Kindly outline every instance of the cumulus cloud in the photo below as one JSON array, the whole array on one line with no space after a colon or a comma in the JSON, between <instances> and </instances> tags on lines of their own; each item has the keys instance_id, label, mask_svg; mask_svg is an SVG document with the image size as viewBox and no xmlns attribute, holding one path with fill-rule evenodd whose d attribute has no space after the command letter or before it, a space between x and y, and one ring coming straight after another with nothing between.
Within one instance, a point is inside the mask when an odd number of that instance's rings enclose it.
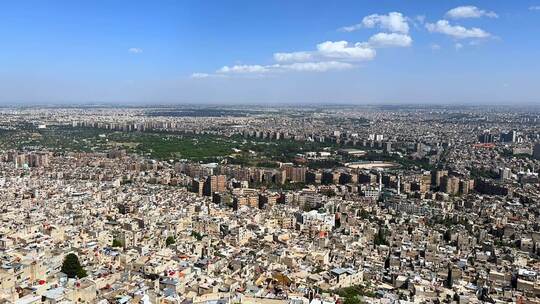
<instances>
[{"instance_id":1,"label":"cumulus cloud","mask_svg":"<svg viewBox=\"0 0 540 304\"><path fill-rule=\"evenodd\" d=\"M194 73L190 75L190 78L196 79L215 78L225 78L229 76L227 74L215 73Z\"/></svg>"},{"instance_id":2,"label":"cumulus cloud","mask_svg":"<svg viewBox=\"0 0 540 304\"><path fill-rule=\"evenodd\" d=\"M259 65L261 64L224 66L213 73L193 73L190 78L195 78L224 77L232 75L261 75L271 73L277 73L290 71L305 72L322 72L334 70L342 70L356 68L355 62L361 61L372 60L376 55L375 49L368 43L350 43L346 41L326 41L316 45L316 50L285 53L274 53L275 64ZM404 44L404 42L399 42L398 36L392 39L393 35L388 34L390 42L382 42L383 38L376 39L379 44L391 45Z\"/></svg>"},{"instance_id":3,"label":"cumulus cloud","mask_svg":"<svg viewBox=\"0 0 540 304\"><path fill-rule=\"evenodd\" d=\"M307 61L312 59L312 54L308 52L293 52L291 53L274 53L273 58L278 62L300 62Z\"/></svg>"},{"instance_id":4,"label":"cumulus cloud","mask_svg":"<svg viewBox=\"0 0 540 304\"><path fill-rule=\"evenodd\" d=\"M409 29L408 20L404 15L398 12L391 12L387 15L374 14L367 16L362 19L361 23L353 25L343 27L339 29L340 31L349 32L355 31L364 28L371 28L378 27L382 29L387 30L391 32L408 33Z\"/></svg>"},{"instance_id":5,"label":"cumulus cloud","mask_svg":"<svg viewBox=\"0 0 540 304\"><path fill-rule=\"evenodd\" d=\"M459 43L456 43L455 45L455 49L458 50L462 49L463 48L463 44Z\"/></svg>"},{"instance_id":6,"label":"cumulus cloud","mask_svg":"<svg viewBox=\"0 0 540 304\"><path fill-rule=\"evenodd\" d=\"M279 65L275 68L280 68L288 70L300 71L304 71L323 72L331 70L341 70L354 68L355 66L352 64L344 62L332 61L323 61L321 62L301 62L285 65Z\"/></svg>"},{"instance_id":7,"label":"cumulus cloud","mask_svg":"<svg viewBox=\"0 0 540 304\"><path fill-rule=\"evenodd\" d=\"M138 54L143 52L144 51L140 48L132 47L134 48L130 48L129 47L128 52L134 54Z\"/></svg>"},{"instance_id":8,"label":"cumulus cloud","mask_svg":"<svg viewBox=\"0 0 540 304\"><path fill-rule=\"evenodd\" d=\"M383 29L393 32L408 33L409 29L409 24L408 26L407 18L398 12L392 12L387 15L382 15L374 14L364 17L362 21L363 26L367 28L372 28L378 26Z\"/></svg>"},{"instance_id":9,"label":"cumulus cloud","mask_svg":"<svg viewBox=\"0 0 540 304\"><path fill-rule=\"evenodd\" d=\"M379 33L370 37L369 44L374 47L409 47L412 43L412 39L409 35L396 33Z\"/></svg>"},{"instance_id":10,"label":"cumulus cloud","mask_svg":"<svg viewBox=\"0 0 540 304\"><path fill-rule=\"evenodd\" d=\"M540 6L531 6L530 5L529 10L534 11L540 11Z\"/></svg>"},{"instance_id":11,"label":"cumulus cloud","mask_svg":"<svg viewBox=\"0 0 540 304\"><path fill-rule=\"evenodd\" d=\"M275 53L274 56L275 61L280 63L297 62L308 62L306 61L315 62L340 61L356 61L371 60L376 56L376 52L369 43L350 43L347 41L327 41L320 43L316 46L316 50L286 53Z\"/></svg>"},{"instance_id":12,"label":"cumulus cloud","mask_svg":"<svg viewBox=\"0 0 540 304\"><path fill-rule=\"evenodd\" d=\"M446 17L454 19L475 18L485 17L494 18L498 18L498 16L495 12L482 10L475 6L460 6L450 10L446 13Z\"/></svg>"},{"instance_id":13,"label":"cumulus cloud","mask_svg":"<svg viewBox=\"0 0 540 304\"><path fill-rule=\"evenodd\" d=\"M224 66L216 72L221 73L265 73L269 71L269 70L266 66L258 65L235 65L230 67L228 66Z\"/></svg>"},{"instance_id":14,"label":"cumulus cloud","mask_svg":"<svg viewBox=\"0 0 540 304\"><path fill-rule=\"evenodd\" d=\"M429 45L431 46L429 46L431 50L436 51L440 50L441 48L441 46L439 44L433 43L431 44Z\"/></svg>"},{"instance_id":15,"label":"cumulus cloud","mask_svg":"<svg viewBox=\"0 0 540 304\"><path fill-rule=\"evenodd\" d=\"M192 78L203 78L212 77L213 75L234 74L262 74L272 72L297 71L300 72L323 72L333 70L339 70L350 69L355 67L353 64L344 62L334 61L320 61L318 62L298 62L287 64L257 65L236 65L231 67L225 66L215 72L217 73L215 74L196 73L192 74Z\"/></svg>"},{"instance_id":16,"label":"cumulus cloud","mask_svg":"<svg viewBox=\"0 0 540 304\"><path fill-rule=\"evenodd\" d=\"M456 39L477 38L487 38L491 36L491 34L479 28L466 28L462 26L456 25L452 25L446 20L440 20L435 23L426 23L426 27L429 32L439 33L451 36Z\"/></svg>"},{"instance_id":17,"label":"cumulus cloud","mask_svg":"<svg viewBox=\"0 0 540 304\"><path fill-rule=\"evenodd\" d=\"M317 44L314 50L286 52L277 52L273 54L274 64L261 64L224 66L213 73L193 73L190 78L227 77L234 75L260 75L272 73L293 72L320 72L351 69L357 67L359 62L373 60L377 54L376 48L391 47L408 47L412 45L413 39L408 35L409 29L408 18L397 12L392 12L386 15L375 14L364 17L360 24L343 28L344 31L351 31L361 28L379 28L385 30L372 36L367 42L331 41L325 41ZM418 20L424 21L424 17L418 17Z\"/></svg>"},{"instance_id":18,"label":"cumulus cloud","mask_svg":"<svg viewBox=\"0 0 540 304\"><path fill-rule=\"evenodd\" d=\"M376 55L376 51L372 48L366 43L356 43L351 45L346 41L326 41L317 45L317 50L319 55L324 57L336 59L361 61L364 60L372 60Z\"/></svg>"}]
</instances>

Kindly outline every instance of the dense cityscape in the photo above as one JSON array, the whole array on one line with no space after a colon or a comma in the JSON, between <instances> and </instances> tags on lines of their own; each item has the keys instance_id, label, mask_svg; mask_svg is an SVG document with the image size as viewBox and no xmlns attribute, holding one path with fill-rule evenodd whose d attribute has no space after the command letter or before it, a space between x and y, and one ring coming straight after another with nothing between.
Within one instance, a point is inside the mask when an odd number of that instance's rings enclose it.
<instances>
[{"instance_id":1,"label":"dense cityscape","mask_svg":"<svg viewBox=\"0 0 540 304\"><path fill-rule=\"evenodd\" d=\"M540 0L491 1L375 0L2 0L0 8L0 304L540 304L540 59Z\"/></svg>"},{"instance_id":2,"label":"dense cityscape","mask_svg":"<svg viewBox=\"0 0 540 304\"><path fill-rule=\"evenodd\" d=\"M0 114L0 303L256 303L260 304L403 303L540 303L540 107L466 106L345 106L334 105L274 106L183 106L161 107L72 106L68 107L4 107Z\"/></svg>"}]
</instances>

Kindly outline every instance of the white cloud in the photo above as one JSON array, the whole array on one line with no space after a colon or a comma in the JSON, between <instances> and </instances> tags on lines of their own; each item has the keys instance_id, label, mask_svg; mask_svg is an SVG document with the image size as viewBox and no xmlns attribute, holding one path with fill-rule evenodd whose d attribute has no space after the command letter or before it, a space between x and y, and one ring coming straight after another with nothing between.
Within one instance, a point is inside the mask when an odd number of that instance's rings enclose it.
<instances>
[{"instance_id":1,"label":"white cloud","mask_svg":"<svg viewBox=\"0 0 540 304\"><path fill-rule=\"evenodd\" d=\"M281 63L294 62L294 63L311 61L328 62L339 60L344 61L354 61L371 60L376 56L376 52L369 43L356 43L352 44L346 41L324 41L326 42L319 43L314 51L306 51L286 53L275 53L274 56L275 61Z\"/></svg>"},{"instance_id":2,"label":"white cloud","mask_svg":"<svg viewBox=\"0 0 540 304\"><path fill-rule=\"evenodd\" d=\"M132 47L134 48L129 48L128 51L129 53L136 54L142 53L144 51L140 48L138 48Z\"/></svg>"},{"instance_id":3,"label":"white cloud","mask_svg":"<svg viewBox=\"0 0 540 304\"><path fill-rule=\"evenodd\" d=\"M369 44L374 47L407 47L411 46L412 42L412 38L408 35L404 34L392 33L379 33L370 37Z\"/></svg>"},{"instance_id":4,"label":"white cloud","mask_svg":"<svg viewBox=\"0 0 540 304\"><path fill-rule=\"evenodd\" d=\"M271 73L290 71L305 72L323 72L333 70L340 70L351 69L355 67L353 64L344 62L334 61L320 61L318 62L298 62L287 64L259 65L236 65L231 67L225 66L218 70L214 74L200 73L195 73L190 76L192 78L224 77L227 73L228 75L235 74L239 75L246 74L257 75Z\"/></svg>"},{"instance_id":5,"label":"white cloud","mask_svg":"<svg viewBox=\"0 0 540 304\"><path fill-rule=\"evenodd\" d=\"M338 31L347 32L352 32L361 29L363 27L361 23L360 24L356 24L348 26L341 27Z\"/></svg>"},{"instance_id":6,"label":"white cloud","mask_svg":"<svg viewBox=\"0 0 540 304\"><path fill-rule=\"evenodd\" d=\"M446 13L446 17L454 19L473 18L487 17L492 18L498 18L498 16L495 12L482 10L475 6L460 6L450 10Z\"/></svg>"},{"instance_id":7,"label":"white cloud","mask_svg":"<svg viewBox=\"0 0 540 304\"><path fill-rule=\"evenodd\" d=\"M456 43L454 46L456 50L459 50L463 48L463 44L459 43Z\"/></svg>"},{"instance_id":8,"label":"white cloud","mask_svg":"<svg viewBox=\"0 0 540 304\"><path fill-rule=\"evenodd\" d=\"M293 52L291 53L274 53L273 58L278 62L300 62L307 61L312 59L312 54L308 52Z\"/></svg>"},{"instance_id":9,"label":"white cloud","mask_svg":"<svg viewBox=\"0 0 540 304\"><path fill-rule=\"evenodd\" d=\"M530 5L529 10L534 11L540 11L540 6L531 6Z\"/></svg>"},{"instance_id":10,"label":"white cloud","mask_svg":"<svg viewBox=\"0 0 540 304\"><path fill-rule=\"evenodd\" d=\"M491 36L491 34L479 28L466 28L462 26L456 25L452 25L446 20L440 20L435 23L426 23L426 27L429 32L433 32L445 34L453 37L457 39L476 38L487 38Z\"/></svg>"},{"instance_id":11,"label":"white cloud","mask_svg":"<svg viewBox=\"0 0 540 304\"><path fill-rule=\"evenodd\" d=\"M191 78L207 78L212 76L211 74L205 73L193 73L191 76Z\"/></svg>"},{"instance_id":12,"label":"white cloud","mask_svg":"<svg viewBox=\"0 0 540 304\"><path fill-rule=\"evenodd\" d=\"M193 73L192 75L191 73L191 78L206 78L211 76L210 74L206 73Z\"/></svg>"},{"instance_id":13,"label":"white cloud","mask_svg":"<svg viewBox=\"0 0 540 304\"><path fill-rule=\"evenodd\" d=\"M225 78L229 76L228 74L209 73L194 73L190 75L190 78L196 79L215 78Z\"/></svg>"},{"instance_id":14,"label":"white cloud","mask_svg":"<svg viewBox=\"0 0 540 304\"><path fill-rule=\"evenodd\" d=\"M352 64L343 62L333 61L325 61L321 62L306 62L294 63L286 65L280 65L276 68L282 68L288 70L300 71L304 71L323 72L331 70L339 70L350 69L356 67Z\"/></svg>"},{"instance_id":15,"label":"white cloud","mask_svg":"<svg viewBox=\"0 0 540 304\"><path fill-rule=\"evenodd\" d=\"M412 45L413 39L408 35L409 29L408 18L397 12L392 12L387 15L372 15L364 17L360 25L344 28L343 30L350 31L362 27L371 28L375 27L384 29L388 31L375 34L366 42L360 42L354 43L343 40L339 41L325 41L317 44L315 50L290 52L277 52L273 54L275 64L262 65L258 64L248 65L241 64L229 66L224 66L213 73L195 73L190 76L193 78L224 77L232 75L259 75L285 72L289 71L308 72L319 72L350 69L357 67L356 62L373 60L377 53L375 48L382 47L407 47ZM423 16L417 19L423 21Z\"/></svg>"},{"instance_id":16,"label":"white cloud","mask_svg":"<svg viewBox=\"0 0 540 304\"><path fill-rule=\"evenodd\" d=\"M230 67L228 66L224 66L216 72L221 73L264 73L269 71L269 70L266 66L258 65L235 65Z\"/></svg>"},{"instance_id":17,"label":"white cloud","mask_svg":"<svg viewBox=\"0 0 540 304\"><path fill-rule=\"evenodd\" d=\"M387 15L382 15L374 14L364 17L361 24L367 28L372 28L378 26L383 29L390 30L388 31L393 32L408 33L409 29L409 26L407 22L407 18L398 12L391 12Z\"/></svg>"},{"instance_id":18,"label":"white cloud","mask_svg":"<svg viewBox=\"0 0 540 304\"><path fill-rule=\"evenodd\" d=\"M434 51L437 51L441 49L441 46L438 44L436 44L434 43L430 45L430 49Z\"/></svg>"},{"instance_id":19,"label":"white cloud","mask_svg":"<svg viewBox=\"0 0 540 304\"><path fill-rule=\"evenodd\" d=\"M317 50L320 55L324 57L329 58L345 60L372 60L376 55L376 51L367 44L365 43L356 43L353 45L349 45L348 41L326 41L317 45Z\"/></svg>"},{"instance_id":20,"label":"white cloud","mask_svg":"<svg viewBox=\"0 0 540 304\"><path fill-rule=\"evenodd\" d=\"M254 64L252 65L242 65L224 66L216 71L212 74L204 73L193 73L190 78L224 77L227 75L258 75L290 71L307 72L323 72L333 70L341 70L350 69L357 66L351 62L367 60L372 60L376 55L376 51L371 47L369 43L360 43L350 44L346 41L326 41L317 45L317 50L286 53L274 53L275 64L265 65ZM386 44L396 44L398 39L394 38L395 41ZM394 35L387 34L391 37Z\"/></svg>"},{"instance_id":21,"label":"white cloud","mask_svg":"<svg viewBox=\"0 0 540 304\"><path fill-rule=\"evenodd\" d=\"M362 19L361 23L343 27L339 29L340 31L349 32L355 31L364 28L373 28L377 26L383 29L387 30L391 32L408 33L409 29L408 20L405 16L398 12L391 12L387 15L374 14L367 16Z\"/></svg>"}]
</instances>

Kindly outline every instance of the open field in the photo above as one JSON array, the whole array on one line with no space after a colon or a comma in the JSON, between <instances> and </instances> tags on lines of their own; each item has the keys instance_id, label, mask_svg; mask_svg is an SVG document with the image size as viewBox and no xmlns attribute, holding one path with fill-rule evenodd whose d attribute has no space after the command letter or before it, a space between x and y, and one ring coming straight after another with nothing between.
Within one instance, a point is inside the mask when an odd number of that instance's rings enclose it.
<instances>
[{"instance_id":1,"label":"open field","mask_svg":"<svg viewBox=\"0 0 540 304\"><path fill-rule=\"evenodd\" d=\"M356 162L344 164L348 167L354 169L378 169L378 168L382 169L389 168L393 168L399 166L398 164L390 162L374 161L370 162Z\"/></svg>"}]
</instances>

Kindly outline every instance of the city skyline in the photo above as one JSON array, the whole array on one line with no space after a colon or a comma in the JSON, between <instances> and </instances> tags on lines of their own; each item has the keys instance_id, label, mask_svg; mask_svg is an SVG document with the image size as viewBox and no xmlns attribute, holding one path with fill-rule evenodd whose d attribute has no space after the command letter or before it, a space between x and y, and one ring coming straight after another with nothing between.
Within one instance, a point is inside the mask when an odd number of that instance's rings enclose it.
<instances>
[{"instance_id":1,"label":"city skyline","mask_svg":"<svg viewBox=\"0 0 540 304\"><path fill-rule=\"evenodd\" d=\"M43 2L29 1L24 3L2 3L0 13L0 35L4 43L0 51L0 88L3 92L0 98L0 105L105 103L110 104L251 104L262 103L285 104L305 103L324 104L539 104L540 90L534 81L540 76L540 68L536 53L540 43L533 38L539 34L540 1L467 1L443 2L417 1L405 3L394 1L375 1L363 2L343 1L327 3L321 1L263 2L236 1L227 3L190 1L184 2L107 2L77 3L65 1Z\"/></svg>"}]
</instances>

